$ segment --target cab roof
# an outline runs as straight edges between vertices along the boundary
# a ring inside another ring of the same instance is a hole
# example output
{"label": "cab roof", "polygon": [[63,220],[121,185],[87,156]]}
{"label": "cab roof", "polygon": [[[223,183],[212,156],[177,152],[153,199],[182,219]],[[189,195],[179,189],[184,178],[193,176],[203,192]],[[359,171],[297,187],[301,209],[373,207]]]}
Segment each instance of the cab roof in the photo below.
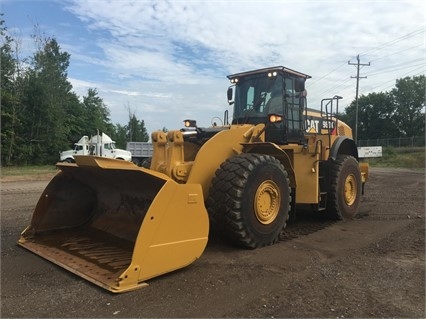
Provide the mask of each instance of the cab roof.
{"label": "cab roof", "polygon": [[277,72],[284,73],[288,73],[296,76],[301,78],[308,79],[312,77],[308,75],[282,66],[274,66],[276,67],[271,67],[254,70],[238,73],[230,75],[227,76],[228,79],[236,78],[244,76],[251,75],[267,73],[276,71]]}

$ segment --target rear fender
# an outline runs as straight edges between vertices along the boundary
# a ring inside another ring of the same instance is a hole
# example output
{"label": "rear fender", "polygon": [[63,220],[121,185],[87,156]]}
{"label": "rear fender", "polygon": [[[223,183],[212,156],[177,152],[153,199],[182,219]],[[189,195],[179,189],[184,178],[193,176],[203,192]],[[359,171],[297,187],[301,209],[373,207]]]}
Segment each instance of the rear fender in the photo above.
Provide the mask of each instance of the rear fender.
{"label": "rear fender", "polygon": [[357,147],[354,141],[351,139],[347,137],[346,137],[341,136],[337,137],[333,144],[331,148],[330,155],[331,160],[336,160],[338,155],[342,154],[349,155],[353,156],[357,161],[358,159],[358,152]]}

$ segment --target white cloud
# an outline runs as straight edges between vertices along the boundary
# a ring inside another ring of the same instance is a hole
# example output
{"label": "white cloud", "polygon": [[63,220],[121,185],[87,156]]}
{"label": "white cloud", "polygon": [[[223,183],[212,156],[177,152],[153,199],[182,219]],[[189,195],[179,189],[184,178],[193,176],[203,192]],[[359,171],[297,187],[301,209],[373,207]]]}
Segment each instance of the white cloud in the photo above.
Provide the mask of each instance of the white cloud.
{"label": "white cloud", "polygon": [[[228,84],[225,75],[251,69],[277,65],[283,65],[314,76],[308,83],[310,107],[319,107],[320,99],[337,95],[343,96],[342,105],[347,106],[354,98],[356,69],[347,63],[355,60],[357,54],[361,54],[362,63],[373,61],[370,67],[363,67],[361,76],[369,72],[374,75],[361,81],[361,93],[382,83],[389,83],[409,70],[410,60],[424,58],[425,3],[421,1],[177,1],[90,1],[77,0],[65,2],[65,8],[81,21],[82,26],[87,32],[86,36],[78,35],[83,41],[65,44],[72,54],[72,62],[76,70],[88,69],[86,73],[81,73],[79,82],[74,75],[73,87],[96,87],[110,109],[113,122],[126,123],[128,119],[126,105],[137,109],[137,116],[145,120],[149,130],[159,129],[165,126],[169,129],[179,128],[184,117],[194,118],[205,125],[210,125],[211,118],[222,114],[227,107],[225,95]],[[401,63],[407,68],[395,73],[375,71],[389,67]],[[396,42],[391,42],[416,30],[420,32]],[[420,72],[413,66],[413,74]],[[414,49],[402,51],[410,47]]]}
{"label": "white cloud", "polygon": [[98,83],[80,80],[78,79],[68,77],[68,79],[72,85],[75,92],[77,94],[80,96],[82,96],[86,94],[88,89],[97,87],[98,85]]}

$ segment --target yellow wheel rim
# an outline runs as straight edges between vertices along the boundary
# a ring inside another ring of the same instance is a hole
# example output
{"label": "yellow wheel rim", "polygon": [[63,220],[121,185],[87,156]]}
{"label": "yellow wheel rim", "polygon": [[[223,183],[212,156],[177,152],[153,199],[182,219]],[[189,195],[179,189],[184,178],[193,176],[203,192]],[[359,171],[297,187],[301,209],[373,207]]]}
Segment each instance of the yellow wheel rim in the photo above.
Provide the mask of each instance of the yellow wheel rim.
{"label": "yellow wheel rim", "polygon": [[256,217],[260,223],[267,225],[272,223],[276,218],[278,214],[280,207],[281,197],[278,186],[271,180],[267,180],[262,183],[258,188],[256,192],[255,197],[254,209]]}
{"label": "yellow wheel rim", "polygon": [[346,177],[344,188],[344,196],[345,202],[348,206],[353,205],[357,197],[357,184],[355,176],[351,174]]}

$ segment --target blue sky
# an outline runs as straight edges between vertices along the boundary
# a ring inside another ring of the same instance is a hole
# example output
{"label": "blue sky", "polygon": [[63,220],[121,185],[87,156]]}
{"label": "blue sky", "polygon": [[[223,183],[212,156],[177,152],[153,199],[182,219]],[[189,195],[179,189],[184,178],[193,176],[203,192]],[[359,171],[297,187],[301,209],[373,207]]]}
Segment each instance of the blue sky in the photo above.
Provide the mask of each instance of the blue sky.
{"label": "blue sky", "polygon": [[1,8],[10,34],[20,42],[21,57],[33,55],[36,47],[31,37],[36,31],[48,37],[55,37],[62,49],[71,55],[68,76],[75,92],[80,96],[86,95],[88,88],[96,88],[111,112],[112,123],[127,124],[129,111],[144,121],[149,132],[165,127],[170,130],[182,128],[184,118],[196,119],[199,126],[209,126],[214,117],[222,118],[225,110],[229,109],[226,99],[226,90],[229,85],[226,75],[252,69],[282,65],[313,76],[307,83],[309,108],[319,108],[321,99],[339,95],[343,97],[340,107],[345,108],[355,98],[356,68],[347,62],[355,63],[358,53],[362,63],[372,63],[361,69],[360,75],[368,78],[360,80],[360,94],[390,90],[394,87],[396,78],[425,74],[425,27],[426,2],[421,0],[409,1],[363,1],[351,0],[329,1],[316,0],[200,1],[54,0],[1,0]]}

